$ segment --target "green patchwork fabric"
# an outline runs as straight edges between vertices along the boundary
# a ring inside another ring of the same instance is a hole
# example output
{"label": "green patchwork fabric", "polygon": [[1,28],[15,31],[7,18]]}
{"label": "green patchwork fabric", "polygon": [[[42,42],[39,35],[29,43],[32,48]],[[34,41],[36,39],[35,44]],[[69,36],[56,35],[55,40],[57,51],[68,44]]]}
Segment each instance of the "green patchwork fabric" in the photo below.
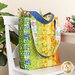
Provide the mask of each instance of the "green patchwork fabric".
{"label": "green patchwork fabric", "polygon": [[23,44],[24,40],[24,33],[23,35],[24,31],[24,17],[21,17],[19,20],[19,53],[20,57],[19,55],[20,59],[21,68],[25,69],[24,64],[25,66],[24,61],[24,42]]}
{"label": "green patchwork fabric", "polygon": [[[41,68],[47,67],[51,66],[58,65],[57,63],[59,63],[56,61],[60,61],[58,59],[59,56],[57,54],[53,54],[55,55],[50,57],[45,58],[41,56],[40,56],[35,47],[34,39],[33,36],[31,26],[31,20],[35,20],[35,18],[31,17],[33,18],[27,17],[20,17],[19,22],[19,50],[20,60],[20,64],[21,68],[27,70],[31,70]],[[39,41],[39,40],[41,36],[39,36],[37,41],[41,42],[36,45],[40,47],[38,48],[41,49],[42,42]],[[38,28],[37,28],[39,32],[36,34],[41,34],[41,27],[39,27],[40,26],[40,22],[37,24],[39,24],[38,27]],[[46,45],[45,42],[44,45]]]}

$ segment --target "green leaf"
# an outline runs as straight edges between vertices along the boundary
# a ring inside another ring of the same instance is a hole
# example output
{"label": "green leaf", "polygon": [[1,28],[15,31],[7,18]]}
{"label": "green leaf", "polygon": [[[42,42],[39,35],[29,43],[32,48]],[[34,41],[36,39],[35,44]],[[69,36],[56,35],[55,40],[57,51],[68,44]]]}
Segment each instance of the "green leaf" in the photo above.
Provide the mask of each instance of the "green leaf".
{"label": "green leaf", "polygon": [[10,32],[10,39],[13,44],[17,45],[18,43],[18,36],[15,32],[11,31]]}
{"label": "green leaf", "polygon": [[69,22],[73,25],[75,25],[75,22]]}
{"label": "green leaf", "polygon": [[3,17],[0,17],[0,31],[3,27],[4,29],[4,21]]}
{"label": "green leaf", "polygon": [[1,51],[3,49],[1,48],[0,48]]}
{"label": "green leaf", "polygon": [[7,54],[6,48],[4,50]]}
{"label": "green leaf", "polygon": [[72,19],[74,22],[75,20],[75,16],[73,14]]}
{"label": "green leaf", "polygon": [[0,44],[4,42],[5,42],[5,35],[4,33],[0,39]]}
{"label": "green leaf", "polygon": [[39,12],[42,17],[43,15],[41,9],[39,9]]}
{"label": "green leaf", "polygon": [[1,28],[3,29],[0,29],[0,32],[4,32],[5,30],[5,28]]}
{"label": "green leaf", "polygon": [[0,53],[0,66],[5,66],[7,63],[7,56],[5,55],[1,52]]}
{"label": "green leaf", "polygon": [[1,34],[0,37],[1,39]]}
{"label": "green leaf", "polygon": [[0,48],[0,51],[2,51],[2,48]]}
{"label": "green leaf", "polygon": [[7,12],[0,12],[1,15],[4,16],[14,16],[14,15]]}
{"label": "green leaf", "polygon": [[75,25],[72,26],[75,28]]}
{"label": "green leaf", "polygon": [[8,5],[5,4],[0,2],[0,10],[1,10],[7,7]]}

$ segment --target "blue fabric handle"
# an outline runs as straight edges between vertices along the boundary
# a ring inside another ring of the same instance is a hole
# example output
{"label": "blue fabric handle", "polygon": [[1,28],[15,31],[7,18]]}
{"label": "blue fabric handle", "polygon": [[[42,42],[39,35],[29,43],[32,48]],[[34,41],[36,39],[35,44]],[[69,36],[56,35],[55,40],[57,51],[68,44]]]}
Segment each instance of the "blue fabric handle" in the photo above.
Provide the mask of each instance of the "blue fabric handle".
{"label": "blue fabric handle", "polygon": [[38,12],[34,11],[27,11],[35,18],[37,18],[35,19],[44,24],[48,24],[49,23],[53,20],[54,16],[55,15],[51,13],[51,17],[52,16],[50,20],[49,21],[44,19]]}

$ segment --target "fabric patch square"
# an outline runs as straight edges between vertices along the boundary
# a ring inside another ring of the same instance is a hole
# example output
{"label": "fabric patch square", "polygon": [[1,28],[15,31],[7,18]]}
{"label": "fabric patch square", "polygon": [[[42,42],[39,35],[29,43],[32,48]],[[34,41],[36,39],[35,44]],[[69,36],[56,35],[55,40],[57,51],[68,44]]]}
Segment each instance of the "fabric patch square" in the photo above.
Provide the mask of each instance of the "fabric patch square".
{"label": "fabric patch square", "polygon": [[30,64],[30,59],[25,59],[25,64]]}
{"label": "fabric patch square", "polygon": [[30,56],[30,51],[26,51],[25,50],[24,55],[29,56]]}

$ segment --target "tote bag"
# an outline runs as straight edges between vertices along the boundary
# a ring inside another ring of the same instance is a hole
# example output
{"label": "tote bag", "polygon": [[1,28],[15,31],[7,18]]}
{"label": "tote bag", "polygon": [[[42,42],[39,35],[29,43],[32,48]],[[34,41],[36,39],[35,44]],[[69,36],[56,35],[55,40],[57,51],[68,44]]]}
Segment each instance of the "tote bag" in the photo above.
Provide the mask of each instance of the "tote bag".
{"label": "tote bag", "polygon": [[31,17],[20,17],[19,22],[19,48],[20,64],[22,69],[31,70],[41,68],[53,66],[58,65],[60,64],[58,50],[59,50],[58,46],[59,48],[60,40],[60,28],[58,20],[57,16],[56,18],[51,12],[50,14],[51,18],[46,16],[44,17],[40,15],[40,14],[35,11],[26,11],[30,13]]}

